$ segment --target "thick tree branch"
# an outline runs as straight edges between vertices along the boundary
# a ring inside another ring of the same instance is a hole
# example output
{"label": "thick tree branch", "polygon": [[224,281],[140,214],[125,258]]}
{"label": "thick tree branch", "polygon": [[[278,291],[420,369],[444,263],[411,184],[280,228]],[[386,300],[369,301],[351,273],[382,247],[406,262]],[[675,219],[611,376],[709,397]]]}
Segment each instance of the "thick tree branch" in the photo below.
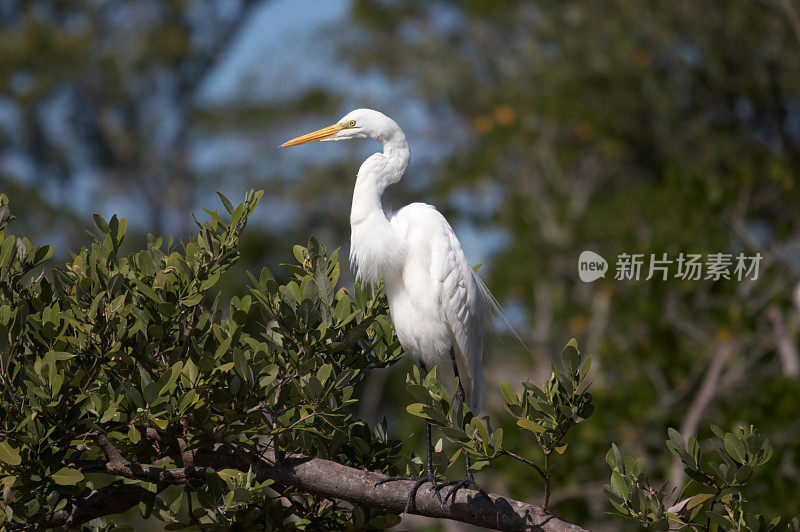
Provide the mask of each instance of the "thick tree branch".
{"label": "thick tree branch", "polygon": [[[254,472],[260,480],[273,479],[278,485],[291,486],[305,492],[401,514],[414,481],[396,481],[375,486],[377,482],[385,478],[383,474],[360,470],[327,460],[299,455],[288,455],[278,464],[274,464],[274,452],[266,451]],[[493,494],[483,496],[473,491],[461,490],[453,500],[443,506],[430,490],[422,488],[411,513],[437,518],[449,519],[497,530],[520,530],[562,532],[577,532],[585,530],[543,511],[540,507]],[[89,470],[158,484],[160,489],[171,484],[184,484],[193,479],[205,480],[205,468],[221,469],[230,468],[246,471],[251,467],[250,462],[219,445],[215,450],[192,451],[194,467],[166,469],[116,460],[107,462],[93,461],[82,464]],[[42,517],[32,528],[62,527],[68,524],[74,526],[100,516],[122,512],[137,504],[141,498],[141,489],[135,486],[126,485],[93,492],[81,506]]]}
{"label": "thick tree branch", "polygon": [[96,441],[103,451],[106,456],[109,460],[109,464],[127,464],[127,461],[116,448],[107,438],[103,433],[97,433],[94,437]]}

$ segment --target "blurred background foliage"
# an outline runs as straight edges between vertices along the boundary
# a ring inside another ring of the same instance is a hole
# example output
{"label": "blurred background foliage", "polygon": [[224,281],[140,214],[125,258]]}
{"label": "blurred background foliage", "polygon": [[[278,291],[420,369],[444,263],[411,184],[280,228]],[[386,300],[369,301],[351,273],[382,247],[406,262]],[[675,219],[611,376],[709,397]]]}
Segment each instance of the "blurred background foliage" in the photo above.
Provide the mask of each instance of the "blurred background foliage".
{"label": "blurred background foliage", "polygon": [[[472,263],[486,262],[481,272],[532,352],[522,349],[500,325],[485,358],[489,384],[488,413],[508,422],[497,383],[529,379],[542,385],[550,370],[550,357],[573,335],[592,360],[594,416],[570,433],[570,454],[554,471],[551,510],[593,530],[618,529],[601,488],[609,476],[604,457],[612,440],[628,455],[644,457],[649,478],[685,483],[680,462],[663,451],[667,426],[708,439],[712,422],[728,432],[754,423],[776,448],[773,458],[755,474],[747,491],[752,511],[788,517],[800,513],[800,429],[796,398],[800,390],[800,290],[800,190],[800,6],[794,0],[668,1],[579,1],[263,0],[173,0],[109,1],[7,0],[0,4],[0,188],[14,203],[19,233],[53,245],[62,261],[68,248],[88,243],[89,212],[118,213],[130,219],[128,245],[139,249],[147,232],[185,235],[199,206],[212,204],[215,188],[237,197],[253,186],[266,192],[242,242],[242,260],[224,281],[227,293],[245,293],[245,270],[266,266],[288,279],[289,242],[305,241],[311,232],[347,257],[349,201],[356,168],[374,146],[329,144],[278,152],[276,143],[335,120],[353,107],[374,107],[395,118],[408,135],[414,159],[405,182],[388,190],[388,205],[396,208],[412,200],[434,203],[452,222]],[[577,256],[585,249],[596,251],[613,265],[618,254],[741,253],[764,256],[758,281],[615,281],[612,275],[588,285],[577,278]],[[404,413],[404,370],[376,370],[364,386],[361,416],[370,422],[387,415],[393,435],[421,433],[421,421]],[[501,460],[477,478],[485,488],[535,502],[542,496],[542,479]],[[534,460],[530,441],[508,432],[504,446]]]}

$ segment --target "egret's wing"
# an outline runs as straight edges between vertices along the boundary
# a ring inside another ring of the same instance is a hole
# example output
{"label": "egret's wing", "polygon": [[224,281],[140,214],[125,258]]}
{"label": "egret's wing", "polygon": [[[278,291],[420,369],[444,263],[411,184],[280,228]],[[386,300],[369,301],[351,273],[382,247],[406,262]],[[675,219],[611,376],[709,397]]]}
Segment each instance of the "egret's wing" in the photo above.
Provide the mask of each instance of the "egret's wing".
{"label": "egret's wing", "polygon": [[439,302],[453,334],[454,342],[453,347],[461,381],[471,410],[476,414],[480,411],[486,389],[486,385],[481,366],[484,340],[484,302],[479,280],[467,261],[460,244],[453,230],[443,216],[437,212],[440,219],[432,246],[431,272],[437,281]]}

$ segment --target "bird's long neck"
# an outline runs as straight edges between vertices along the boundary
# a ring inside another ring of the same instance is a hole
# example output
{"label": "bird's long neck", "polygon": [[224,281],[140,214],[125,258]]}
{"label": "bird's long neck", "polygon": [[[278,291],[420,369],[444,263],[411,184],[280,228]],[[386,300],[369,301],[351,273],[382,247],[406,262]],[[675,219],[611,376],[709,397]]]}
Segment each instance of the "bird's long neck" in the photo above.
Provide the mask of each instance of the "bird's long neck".
{"label": "bird's long neck", "polygon": [[381,198],[386,187],[399,181],[402,177],[410,159],[410,152],[404,136],[401,131],[398,136],[382,142],[384,148],[382,153],[377,153],[368,158],[359,169],[354,191],[350,218],[351,226],[351,263],[355,266],[360,277],[369,282],[376,282],[380,276],[386,276],[401,263],[404,252],[401,239],[393,230],[383,209]]}
{"label": "bird's long neck", "polygon": [[377,153],[368,158],[360,167],[357,177],[354,192],[350,219],[352,224],[357,224],[368,218],[386,218],[382,208],[381,197],[386,187],[399,181],[402,177],[410,159],[410,152],[404,138],[399,141],[385,142],[383,153]]}

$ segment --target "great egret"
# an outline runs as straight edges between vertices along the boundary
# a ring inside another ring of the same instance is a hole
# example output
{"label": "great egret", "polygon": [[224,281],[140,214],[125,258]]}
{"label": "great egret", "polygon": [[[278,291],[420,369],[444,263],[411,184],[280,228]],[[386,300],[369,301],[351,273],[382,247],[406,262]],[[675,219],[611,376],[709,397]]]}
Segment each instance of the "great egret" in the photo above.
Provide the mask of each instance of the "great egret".
{"label": "great egret", "polygon": [[[450,389],[456,376],[460,378],[455,396],[459,404],[465,397],[473,414],[480,412],[486,388],[481,366],[484,340],[484,301],[494,302],[488,290],[470,266],[454,231],[442,214],[429,204],[411,203],[388,217],[382,207],[381,195],[387,187],[401,180],[410,159],[410,152],[404,133],[394,120],[372,109],[357,109],[347,114],[335,124],[283,143],[279,147],[293,146],[315,141],[338,141],[359,138],[372,138],[382,145],[383,151],[372,155],[364,161],[357,173],[350,216],[351,230],[350,259],[361,279],[374,283],[382,278],[397,336],[404,350],[416,359],[424,377],[428,368],[437,367],[437,377]],[[419,478],[410,493],[405,511],[409,509],[419,487],[429,480],[437,494],[443,486],[453,485],[444,501],[462,487],[473,486],[480,490],[468,468],[464,480],[437,484],[432,465],[430,424],[426,422],[427,476]],[[395,480],[410,477],[391,477]]]}

